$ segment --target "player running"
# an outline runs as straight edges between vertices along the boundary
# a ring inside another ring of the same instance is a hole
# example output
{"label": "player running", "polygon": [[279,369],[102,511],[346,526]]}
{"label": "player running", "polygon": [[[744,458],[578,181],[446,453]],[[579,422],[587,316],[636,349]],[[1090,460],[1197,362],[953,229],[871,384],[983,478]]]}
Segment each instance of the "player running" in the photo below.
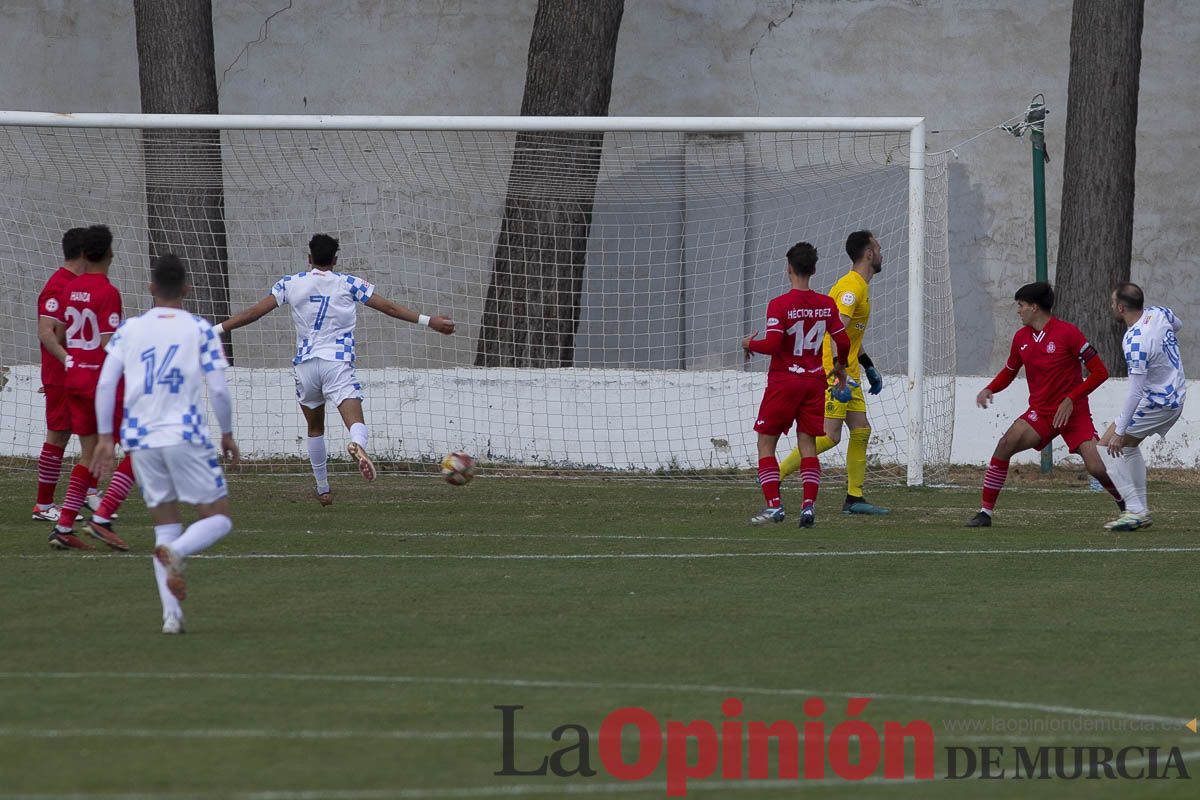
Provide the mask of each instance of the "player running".
{"label": "player running", "polygon": [[851,352],[851,344],[835,303],[830,297],[810,289],[809,282],[816,269],[819,254],[811,244],[801,241],[787,251],[787,273],[792,289],[768,303],[766,336],[756,341],[757,330],[741,342],[747,360],[753,352],[771,356],[767,384],[754,428],[758,435],[758,471],[759,481],[767,507],[749,521],[753,525],[783,522],[785,514],[780,495],[780,479],[776,448],[779,437],[796,422],[798,449],[802,456],[803,502],[798,527],[810,528],[815,526],[815,504],[820,484],[820,468],[815,441],[824,431],[823,404],[827,381],[821,357],[822,343],[828,333],[837,346],[838,356],[831,381],[838,393],[846,389],[846,353]]}
{"label": "player running", "polygon": [[282,277],[263,300],[215,326],[215,332],[232,331],[254,322],[279,306],[289,305],[297,334],[297,351],[293,360],[297,397],[308,428],[307,449],[317,488],[318,501],[325,507],[332,503],[327,467],[327,452],[324,436],[326,401],[335,404],[350,434],[349,454],[357,461],[360,472],[367,481],[375,480],[376,469],[367,451],[369,433],[362,410],[363,392],[354,372],[357,302],[404,321],[427,326],[445,335],[453,334],[456,325],[448,317],[423,315],[377,296],[374,285],[354,276],[333,271],[337,263],[338,239],[319,233],[309,241],[309,271]]}
{"label": "player running", "polygon": [[85,259],[81,250],[85,228],[71,228],[64,233],[61,242],[64,262],[46,282],[38,298],[38,337],[41,344],[41,379],[45,403],[46,437],[38,462],[37,498],[31,514],[34,521],[59,521],[60,511],[53,501],[61,475],[64,451],[71,438],[70,416],[66,397],[65,384],[67,357],[64,326],[59,321],[62,289],[84,272]]}
{"label": "player running", "polygon": [[1143,440],[1154,434],[1163,437],[1181,417],[1186,393],[1186,381],[1177,336],[1183,324],[1170,308],[1159,306],[1144,308],[1144,292],[1138,285],[1126,282],[1119,285],[1112,295],[1112,313],[1129,327],[1122,340],[1129,378],[1129,387],[1125,405],[1119,417],[1107,430],[1100,443],[1107,448],[1106,464],[1127,504],[1126,512],[1104,527],[1118,531],[1127,531],[1150,526],[1151,517],[1146,500],[1146,464],[1139,446]]}
{"label": "player running", "polygon": [[[871,396],[880,394],[883,387],[882,377],[861,345],[870,317],[869,283],[882,269],[883,261],[880,243],[868,229],[849,233],[845,248],[853,266],[833,287],[828,295],[836,301],[842,323],[848,332],[850,347],[847,357],[847,372],[853,387],[848,399],[838,398],[833,391],[834,358],[829,337],[825,339],[823,353],[824,370],[830,375],[824,411],[824,432],[816,439],[816,452],[820,454],[840,444],[843,424],[850,430],[846,459],[847,492],[842,509],[843,513],[876,515],[889,513],[889,509],[874,505],[865,499],[863,490],[867,461],[867,450],[871,432],[861,381],[864,371]],[[781,464],[780,473],[783,478],[801,468],[801,453],[797,447]]]}
{"label": "player running", "polygon": [[[1028,449],[1041,450],[1057,436],[1061,436],[1071,452],[1082,456],[1086,469],[1105,487],[1124,512],[1124,501],[1108,475],[1097,447],[1097,438],[1086,397],[1107,379],[1108,373],[1102,360],[1077,327],[1053,316],[1054,293],[1049,283],[1039,282],[1022,286],[1015,294],[1018,315],[1023,325],[1014,335],[1008,360],[997,376],[977,396],[978,407],[987,408],[995,393],[1010,385],[1023,365],[1029,388],[1029,408],[1010,427],[998,442],[985,475],[982,492],[982,506],[966,527],[987,527],[991,525],[996,501],[1005,482],[1011,456]],[[1080,365],[1086,366],[1089,373],[1085,380]]]}
{"label": "player running", "polygon": [[[79,437],[82,452],[80,460],[72,471],[59,518],[49,537],[49,545],[55,549],[93,549],[90,545],[73,533],[74,521],[84,502],[88,489],[96,485],[89,468],[97,440],[98,423],[95,413],[96,385],[105,356],[104,347],[123,319],[120,294],[107,277],[113,258],[111,231],[104,225],[93,225],[85,230],[81,242],[85,272],[64,286],[60,294],[55,319],[65,327],[65,390],[71,432]],[[132,465],[126,457],[114,475],[100,508],[88,526],[89,533],[114,549],[127,551],[128,547],[112,529],[111,520],[133,483]]]}
{"label": "player running", "polygon": [[[107,345],[108,354],[97,384],[95,405],[101,441],[96,445],[91,467],[97,478],[113,469],[112,419],[117,402],[117,387],[123,378],[126,389],[120,433],[124,448],[132,454],[134,470],[155,527],[155,554],[152,560],[163,609],[163,634],[183,633],[184,617],[179,601],[186,599],[185,558],[211,546],[232,530],[226,484],[218,460],[218,454],[207,438],[207,428],[202,409],[204,383],[222,432],[221,451],[233,466],[240,456],[232,435],[232,409],[224,374],[227,363],[220,342],[209,323],[181,308],[188,289],[184,265],[175,255],[163,255],[152,268],[153,309],[122,324]],[[201,518],[183,531],[178,503],[193,505]]]}

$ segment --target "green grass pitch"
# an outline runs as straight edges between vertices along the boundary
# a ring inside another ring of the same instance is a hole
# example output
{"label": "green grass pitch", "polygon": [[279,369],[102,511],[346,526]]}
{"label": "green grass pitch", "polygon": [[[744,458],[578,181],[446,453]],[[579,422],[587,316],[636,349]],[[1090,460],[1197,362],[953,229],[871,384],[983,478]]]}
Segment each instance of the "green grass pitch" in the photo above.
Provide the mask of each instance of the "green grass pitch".
{"label": "green grass pitch", "polygon": [[[688,796],[727,798],[838,797],[1195,797],[1200,776],[1200,737],[1183,726],[1200,712],[1196,577],[1200,558],[1196,488],[1178,482],[1153,494],[1154,527],[1115,535],[1100,528],[1116,509],[1067,467],[1048,482],[1017,473],[1002,496],[995,528],[972,531],[961,526],[978,507],[977,475],[965,489],[871,491],[870,499],[895,509],[887,518],[850,518],[839,514],[841,481],[826,478],[816,530],[799,531],[794,520],[763,530],[744,525],[762,503],[753,481],[655,482],[481,478],[461,489],[430,478],[385,476],[372,486],[338,475],[332,509],[317,506],[306,478],[231,475],[235,531],[189,568],[188,634],[163,637],[149,557],[153,533],[140,499],[130,499],[117,526],[135,552],[53,553],[45,545],[46,526],[29,521],[32,473],[0,474],[4,534],[0,540],[0,798],[235,798],[243,800],[604,796],[665,798],[664,768],[639,783],[615,782],[599,761],[596,738],[607,713],[638,705],[662,720],[722,722],[722,700],[740,697],[744,720],[805,722],[804,700],[823,697],[829,731],[844,720],[847,696],[873,697],[866,722],[928,720],[935,734],[937,779],[927,782],[844,781],[691,780]],[[1004,748],[1046,746],[1179,747],[1191,780],[946,780],[946,747]],[[565,744],[550,740],[550,730],[570,722],[589,730],[592,777],[503,776],[500,705],[518,705],[515,766],[528,771]],[[785,499],[798,509],[798,486],[785,483]]]}

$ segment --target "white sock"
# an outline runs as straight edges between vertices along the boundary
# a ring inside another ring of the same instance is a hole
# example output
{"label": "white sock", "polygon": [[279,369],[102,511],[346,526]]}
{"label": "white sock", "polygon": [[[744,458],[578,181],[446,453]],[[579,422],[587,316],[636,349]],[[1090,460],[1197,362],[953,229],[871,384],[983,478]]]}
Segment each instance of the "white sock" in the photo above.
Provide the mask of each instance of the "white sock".
{"label": "white sock", "polygon": [[1123,495],[1126,500],[1128,510],[1136,514],[1148,514],[1147,495],[1147,467],[1142,453],[1138,447],[1124,447],[1123,451],[1125,466],[1132,482],[1132,491],[1129,496]]}
{"label": "white sock", "polygon": [[[168,614],[173,613],[182,618],[182,610],[178,600],[174,596],[167,587],[166,582],[168,571],[156,558],[152,556],[155,577],[163,610],[163,619],[165,620]],[[182,533],[182,524],[178,523],[155,526],[155,545],[170,545],[176,541]]]}
{"label": "white sock", "polygon": [[327,450],[324,436],[307,437],[307,447],[308,455],[316,482],[318,494],[324,494],[330,491],[328,479],[327,456]]}
{"label": "white sock", "polygon": [[369,433],[366,423],[354,423],[349,430],[351,440],[359,445],[366,451]]}
{"label": "white sock", "polygon": [[1124,456],[1111,456],[1106,447],[1097,447],[1098,451],[1105,466],[1111,480],[1125,502],[1127,511],[1133,511],[1136,501],[1132,498],[1135,492],[1127,461]]}
{"label": "white sock", "polygon": [[232,522],[230,518],[222,513],[195,521],[171,547],[180,557],[185,558],[208,548],[225,536],[232,529]]}

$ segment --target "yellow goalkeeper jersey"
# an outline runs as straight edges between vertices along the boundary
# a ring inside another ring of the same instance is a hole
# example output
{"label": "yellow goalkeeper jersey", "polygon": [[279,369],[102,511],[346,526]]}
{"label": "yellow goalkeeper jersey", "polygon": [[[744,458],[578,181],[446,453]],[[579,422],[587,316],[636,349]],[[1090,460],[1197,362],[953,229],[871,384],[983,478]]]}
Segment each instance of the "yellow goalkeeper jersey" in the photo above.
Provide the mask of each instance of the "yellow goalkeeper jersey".
{"label": "yellow goalkeeper jersey", "polygon": [[[828,295],[835,300],[840,313],[850,319],[846,327],[851,345],[849,354],[847,371],[849,376],[857,380],[862,377],[858,359],[864,334],[870,317],[870,305],[867,281],[858,273],[851,270],[834,284]],[[831,338],[827,335],[824,340],[823,349],[823,363],[827,374],[833,370],[833,351]]]}

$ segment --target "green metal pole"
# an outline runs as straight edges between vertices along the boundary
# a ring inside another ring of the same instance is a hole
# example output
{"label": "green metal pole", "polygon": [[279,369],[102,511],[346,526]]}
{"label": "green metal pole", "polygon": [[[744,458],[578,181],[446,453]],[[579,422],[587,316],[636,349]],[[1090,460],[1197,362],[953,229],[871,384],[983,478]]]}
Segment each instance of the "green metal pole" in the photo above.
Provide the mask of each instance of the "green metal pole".
{"label": "green metal pole", "polygon": [[[1031,125],[1032,158],[1033,174],[1036,274],[1036,281],[1048,281],[1045,187],[1045,164],[1048,159],[1046,152],[1044,136],[1044,126],[1045,108],[1035,100],[1027,115],[1027,120]],[[1049,473],[1052,468],[1052,448],[1048,445],[1041,453],[1041,473]]]}

